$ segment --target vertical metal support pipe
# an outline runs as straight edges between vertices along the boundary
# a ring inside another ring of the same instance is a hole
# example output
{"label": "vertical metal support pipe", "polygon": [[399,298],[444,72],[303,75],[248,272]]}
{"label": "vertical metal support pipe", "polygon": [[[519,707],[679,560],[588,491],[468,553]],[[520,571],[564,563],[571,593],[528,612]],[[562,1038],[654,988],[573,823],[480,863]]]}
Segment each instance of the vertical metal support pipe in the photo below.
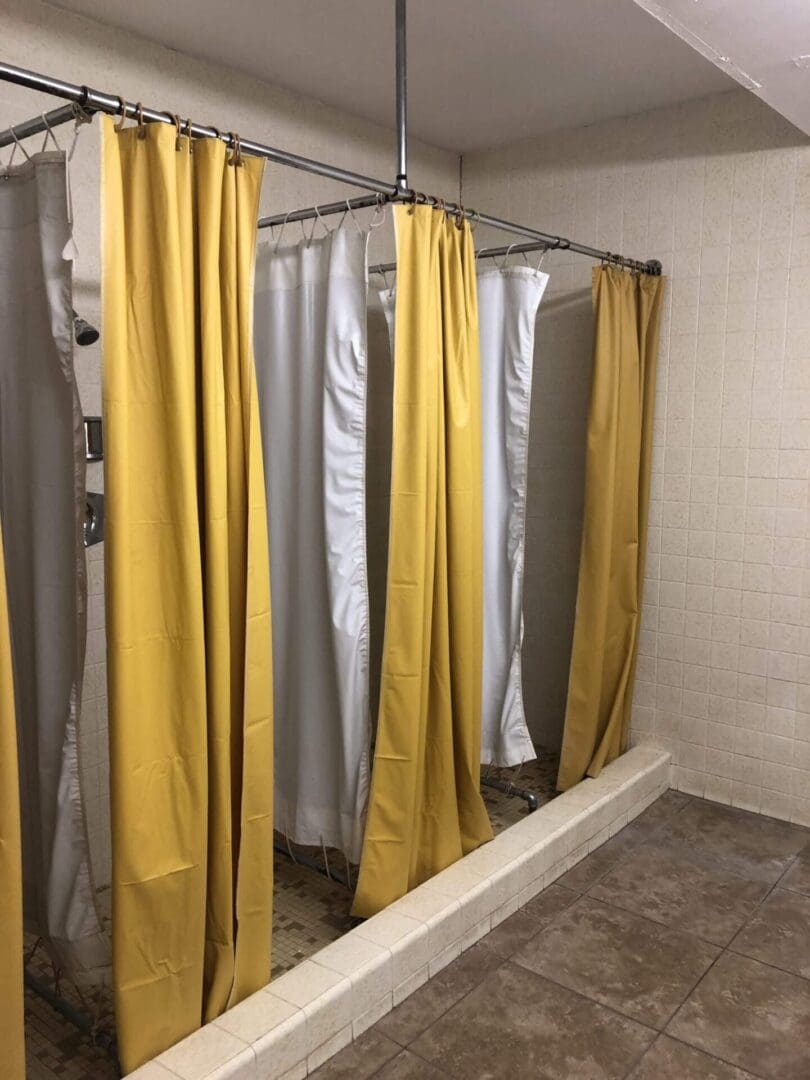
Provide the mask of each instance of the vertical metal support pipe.
{"label": "vertical metal support pipe", "polygon": [[407,10],[407,0],[396,0],[396,107],[398,151],[398,167],[396,181],[398,193],[408,192],[407,165]]}

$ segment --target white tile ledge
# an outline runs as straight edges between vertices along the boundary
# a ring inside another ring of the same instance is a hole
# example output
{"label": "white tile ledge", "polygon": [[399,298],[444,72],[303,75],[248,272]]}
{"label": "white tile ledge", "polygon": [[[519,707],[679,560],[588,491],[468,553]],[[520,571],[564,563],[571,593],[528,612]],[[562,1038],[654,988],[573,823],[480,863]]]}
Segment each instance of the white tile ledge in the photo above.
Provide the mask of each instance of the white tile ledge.
{"label": "white tile ledge", "polygon": [[605,768],[598,778],[585,780],[373,917],[217,1019],[129,1075],[132,1080],[290,1080],[308,1075],[484,935],[629,822],[670,786],[670,754],[646,745],[638,745]]}

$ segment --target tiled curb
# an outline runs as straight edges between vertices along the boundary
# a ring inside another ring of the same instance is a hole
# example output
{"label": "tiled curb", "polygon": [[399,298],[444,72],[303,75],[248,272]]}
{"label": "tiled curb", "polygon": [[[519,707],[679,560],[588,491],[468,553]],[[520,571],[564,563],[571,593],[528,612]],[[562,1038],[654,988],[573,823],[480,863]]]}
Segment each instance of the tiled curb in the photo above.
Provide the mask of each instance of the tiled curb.
{"label": "tiled curb", "polygon": [[130,1075],[131,1080],[300,1080],[339,1051],[464,951],[629,822],[670,786],[669,753],[639,745],[605,768],[598,779],[585,780],[321,951]]}

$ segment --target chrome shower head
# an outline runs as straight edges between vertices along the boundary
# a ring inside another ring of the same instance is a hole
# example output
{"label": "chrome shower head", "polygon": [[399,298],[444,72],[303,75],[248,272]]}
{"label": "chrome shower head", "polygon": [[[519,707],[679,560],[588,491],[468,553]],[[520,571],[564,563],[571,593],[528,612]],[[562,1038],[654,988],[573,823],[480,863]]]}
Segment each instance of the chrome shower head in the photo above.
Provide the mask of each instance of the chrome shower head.
{"label": "chrome shower head", "polygon": [[88,346],[94,344],[100,337],[99,331],[95,327],[80,316],[73,310],[74,334],[76,342],[79,346]]}

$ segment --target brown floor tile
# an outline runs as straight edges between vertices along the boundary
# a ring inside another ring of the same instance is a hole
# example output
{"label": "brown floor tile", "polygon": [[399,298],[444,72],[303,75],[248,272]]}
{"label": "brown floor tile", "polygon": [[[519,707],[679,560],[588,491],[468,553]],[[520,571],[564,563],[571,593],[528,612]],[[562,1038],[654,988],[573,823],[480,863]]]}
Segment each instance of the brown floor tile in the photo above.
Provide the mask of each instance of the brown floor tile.
{"label": "brown floor tile", "polygon": [[541,1080],[620,1080],[656,1036],[653,1031],[508,961],[434,1024],[413,1043],[412,1050],[459,1080],[486,1077],[490,1080],[514,1080],[517,1076]]}
{"label": "brown floor tile", "polygon": [[742,810],[702,800],[696,800],[665,825],[660,833],[669,843],[686,845],[693,857],[705,857],[713,866],[740,874],[750,880],[774,884],[784,872],[792,859],[808,842],[810,834],[799,826]]}
{"label": "brown floor tile", "polygon": [[645,1024],[660,1029],[666,1024],[719,954],[719,948],[690,935],[666,929],[629,912],[583,897],[514,955],[512,961]]}
{"label": "brown floor tile", "polygon": [[506,919],[482,940],[481,944],[506,960],[527,942],[535,936],[573,902],[578,894],[552,883],[522,909]]}
{"label": "brown floor tile", "polygon": [[358,1039],[332,1058],[310,1075],[317,1077],[321,1080],[365,1080],[376,1075],[379,1069],[401,1052],[401,1046],[386,1037],[375,1028],[371,1028]]}
{"label": "brown floor tile", "polygon": [[627,839],[631,838],[639,842],[646,841],[664,825],[695,801],[692,796],[671,789],[666,791],[620,832]]}
{"label": "brown floor tile", "polygon": [[436,1068],[414,1054],[406,1050],[402,1050],[399,1054],[379,1071],[375,1076],[375,1080],[447,1080],[447,1073]]}
{"label": "brown floor tile", "polygon": [[657,839],[655,843],[643,846],[627,855],[619,865],[589,891],[589,895],[673,928],[689,932],[719,945],[726,945],[751,915],[768,890],[768,885],[746,879],[730,871],[690,857],[680,845],[667,845]]}
{"label": "brown floor tile", "polygon": [[403,1002],[375,1025],[376,1030],[403,1046],[407,1046],[436,1020],[502,964],[502,959],[490,950],[479,944],[471,948]]}
{"label": "brown floor tile", "polygon": [[733,951],[801,976],[810,979],[810,897],[780,889],[775,889],[733,941],[730,947]]}
{"label": "brown floor tile", "polygon": [[629,1076],[628,1080],[757,1080],[751,1074],[668,1037],[662,1034],[645,1054],[640,1063]]}
{"label": "brown floor tile", "polygon": [[724,953],[669,1024],[668,1031],[677,1038],[760,1076],[788,1080],[806,1080],[810,1075],[810,982],[741,956]]}
{"label": "brown floor tile", "polygon": [[526,904],[522,910],[526,915],[542,926],[545,926],[577,899],[576,893],[564,887],[557,882],[550,885]]}
{"label": "brown floor tile", "polygon": [[624,856],[644,842],[638,837],[626,837],[623,830],[586,857],[558,880],[560,885],[578,893],[584,893],[618,864]]}
{"label": "brown floor tile", "polygon": [[543,928],[542,924],[532,919],[521,910],[507,918],[497,925],[495,929],[488,934],[481,940],[480,944],[502,959],[509,959],[516,951],[541,932]]}
{"label": "brown floor tile", "polygon": [[808,844],[798,856],[779,883],[780,888],[788,889],[806,895],[810,896],[810,846]]}

